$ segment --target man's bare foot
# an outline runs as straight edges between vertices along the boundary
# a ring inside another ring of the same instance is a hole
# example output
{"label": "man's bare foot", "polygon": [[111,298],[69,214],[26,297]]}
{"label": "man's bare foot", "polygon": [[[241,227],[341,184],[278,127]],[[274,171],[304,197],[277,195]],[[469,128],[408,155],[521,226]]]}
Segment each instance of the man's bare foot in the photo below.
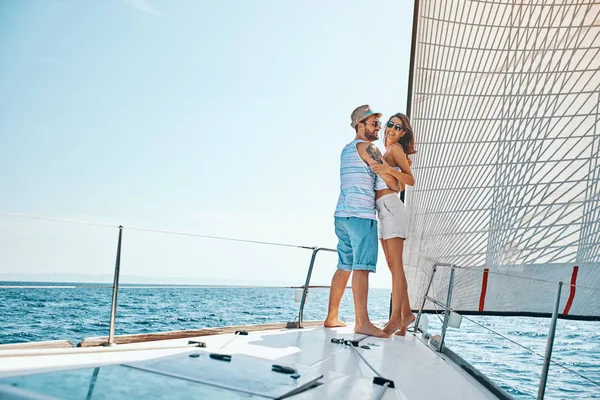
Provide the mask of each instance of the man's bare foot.
{"label": "man's bare foot", "polygon": [[398,319],[394,320],[390,320],[383,329],[383,330],[386,334],[390,335],[392,334],[403,326],[402,321],[401,319]]}
{"label": "man's bare foot", "polygon": [[403,320],[403,322],[402,326],[398,332],[396,332],[396,335],[403,336],[405,336],[407,331],[408,326],[414,322],[415,321],[415,317],[414,314],[411,313],[409,317],[407,319]]}
{"label": "man's bare foot", "polygon": [[373,323],[369,323],[364,325],[360,325],[356,324],[354,327],[354,332],[360,334],[362,334],[370,336],[384,338],[388,338],[389,334],[380,329],[379,329],[372,324]]}
{"label": "man's bare foot", "polygon": [[328,319],[324,321],[324,327],[329,328],[339,327],[343,327],[348,326],[338,318],[331,318],[333,319]]}

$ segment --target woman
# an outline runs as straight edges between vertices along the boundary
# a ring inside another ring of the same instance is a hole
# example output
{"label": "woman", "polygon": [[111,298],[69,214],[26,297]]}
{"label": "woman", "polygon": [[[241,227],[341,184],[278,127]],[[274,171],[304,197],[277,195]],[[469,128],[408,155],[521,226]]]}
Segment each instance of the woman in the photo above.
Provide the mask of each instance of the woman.
{"label": "woman", "polygon": [[407,236],[408,218],[404,204],[398,196],[397,192],[392,190],[378,175],[387,173],[398,179],[400,190],[404,190],[404,185],[414,185],[414,180],[410,168],[410,161],[407,156],[417,153],[414,147],[414,136],[410,122],[406,115],[399,113],[392,116],[386,125],[384,140],[386,151],[383,157],[389,166],[380,165],[373,168],[378,174],[376,185],[376,206],[379,222],[379,236],[386,259],[392,275],[392,311],[390,319],[384,330],[389,335],[395,332],[401,336],[405,335],[408,327],[415,319],[410,307],[407,289],[407,283],[403,268],[403,263],[402,259],[404,242]]}

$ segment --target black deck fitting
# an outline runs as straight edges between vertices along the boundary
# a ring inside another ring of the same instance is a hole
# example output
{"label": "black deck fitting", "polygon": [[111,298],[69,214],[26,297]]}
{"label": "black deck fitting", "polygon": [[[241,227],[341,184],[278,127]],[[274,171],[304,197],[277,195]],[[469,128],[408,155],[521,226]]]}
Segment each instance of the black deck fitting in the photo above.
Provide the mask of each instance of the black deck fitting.
{"label": "black deck fitting", "polygon": [[203,347],[203,348],[207,347],[205,342],[195,341],[188,341],[189,346],[190,345],[192,344],[197,345],[194,347]]}
{"label": "black deck fitting", "polygon": [[246,336],[248,335],[248,331],[244,330],[237,330],[236,332],[235,330],[235,335],[242,335]]}
{"label": "black deck fitting", "polygon": [[388,387],[391,388],[395,388],[394,381],[381,377],[374,377],[373,379],[373,383],[378,385],[382,386],[386,383],[389,383]]}
{"label": "black deck fitting", "polygon": [[216,360],[230,362],[232,358],[232,356],[230,355],[221,354],[211,353],[209,357]]}
{"label": "black deck fitting", "polygon": [[293,368],[280,365],[272,365],[272,371],[275,372],[286,374],[295,374],[298,372]]}

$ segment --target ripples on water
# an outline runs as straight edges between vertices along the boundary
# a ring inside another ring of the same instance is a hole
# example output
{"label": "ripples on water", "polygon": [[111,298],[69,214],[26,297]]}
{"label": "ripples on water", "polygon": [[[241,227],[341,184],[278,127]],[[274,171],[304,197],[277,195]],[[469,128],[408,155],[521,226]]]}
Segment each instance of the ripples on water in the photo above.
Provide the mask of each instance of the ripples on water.
{"label": "ripples on water", "polygon": [[[117,334],[130,334],[224,326],[291,321],[297,316],[299,304],[294,301],[294,290],[286,288],[195,288],[124,287],[118,293]],[[28,288],[0,289],[0,343],[10,343],[65,339],[77,343],[85,337],[108,335],[112,291],[109,286],[66,288]],[[501,386],[504,390],[519,399],[530,399],[536,397],[543,360],[463,318],[461,330],[450,329],[447,336],[447,345]],[[600,382],[600,323],[595,322],[559,320],[552,360],[563,364],[594,381]],[[504,335],[537,353],[544,354],[549,324],[547,319],[507,317],[469,317],[481,324]],[[600,388],[559,367],[551,367],[547,389],[547,399],[600,399]],[[322,320],[327,312],[328,289],[313,289],[309,294],[304,316],[305,320]],[[372,289],[369,295],[369,311],[372,319],[387,319],[390,290]],[[353,308],[351,292],[347,290],[339,312],[344,320],[353,321]],[[435,315],[429,315],[430,332],[434,334],[440,329],[441,323]]]}

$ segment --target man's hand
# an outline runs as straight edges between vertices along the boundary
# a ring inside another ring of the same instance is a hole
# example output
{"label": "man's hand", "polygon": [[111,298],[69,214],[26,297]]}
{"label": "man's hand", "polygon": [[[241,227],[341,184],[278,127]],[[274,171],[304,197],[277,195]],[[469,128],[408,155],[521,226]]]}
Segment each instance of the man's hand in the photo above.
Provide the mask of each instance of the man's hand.
{"label": "man's hand", "polygon": [[412,167],[412,159],[410,159],[407,155],[407,159],[408,161],[409,167]]}
{"label": "man's hand", "polygon": [[385,174],[387,173],[389,174],[391,169],[393,169],[386,163],[384,164],[374,164],[372,167],[373,171],[379,175]]}

